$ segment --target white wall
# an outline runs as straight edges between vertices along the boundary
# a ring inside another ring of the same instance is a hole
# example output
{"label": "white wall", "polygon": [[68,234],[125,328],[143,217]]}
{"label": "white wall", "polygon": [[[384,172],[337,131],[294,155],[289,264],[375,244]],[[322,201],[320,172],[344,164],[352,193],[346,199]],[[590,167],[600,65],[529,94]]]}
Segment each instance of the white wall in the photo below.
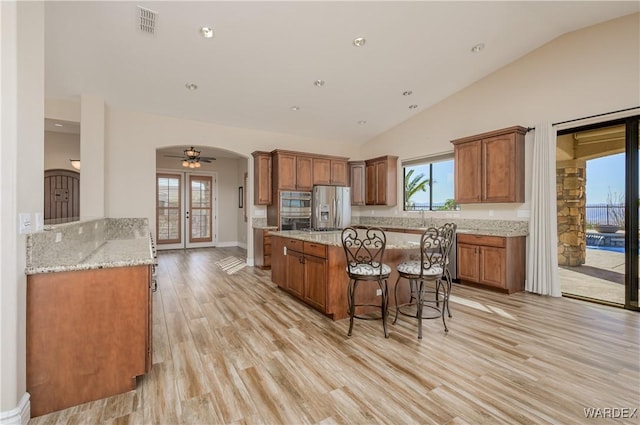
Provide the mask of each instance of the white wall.
{"label": "white wall", "polygon": [[[243,208],[237,208],[237,215],[238,224],[237,229],[237,237],[238,245],[246,248],[248,242],[247,235],[247,224],[251,222],[249,216],[250,212],[250,204],[254,201],[249,197],[248,178],[247,176],[247,185],[244,181],[244,174],[248,172],[248,158],[237,159],[237,187],[243,188],[243,193],[244,201]],[[247,213],[247,222],[245,222],[245,210]],[[249,257],[253,257],[253,255],[248,255]],[[238,191],[236,187],[236,193]]]}
{"label": "white wall", "polygon": [[70,159],[80,159],[80,135],[76,134],[45,131],[44,136],[44,170],[57,169],[64,169],[74,171],[78,171],[71,166]]}
{"label": "white wall", "polygon": [[[634,14],[561,36],[527,55],[446,99],[362,146],[360,157],[368,158],[384,154],[398,155],[400,160],[419,157],[453,150],[450,140],[515,125],[534,126],[541,120],[556,122],[633,107],[640,105],[640,14]],[[464,205],[459,216],[473,218],[517,218],[528,209],[528,204],[495,204],[491,205]],[[400,205],[396,208],[358,208],[356,214],[403,215]],[[531,133],[527,135],[526,164],[526,198],[530,199],[531,159]],[[402,185],[399,178],[398,199],[402,199]]]}
{"label": "white wall", "polygon": [[[184,144],[215,147],[231,151],[247,157],[255,150],[270,150],[276,148],[299,150],[310,150],[316,153],[333,154],[350,156],[349,147],[336,141],[304,138],[297,136],[238,128],[149,114],[142,112],[107,106],[105,121],[105,215],[109,217],[148,217],[151,228],[155,228],[155,191],[156,149]],[[237,211],[237,171],[235,166],[233,173],[233,206]],[[236,227],[235,222],[232,228],[235,233]],[[252,246],[247,246],[248,250],[252,250]]]}
{"label": "white wall", "polygon": [[81,152],[81,164],[83,168],[82,177],[80,181],[80,217],[83,220],[105,217],[105,137],[104,114],[104,100],[101,96],[82,94],[80,108],[81,112],[80,130]]}
{"label": "white wall", "polygon": [[25,234],[18,234],[17,217],[19,213],[29,214],[33,225],[36,214],[43,214],[44,139],[44,7],[42,3],[30,2],[0,2],[0,22],[2,70],[1,80],[2,128],[2,141],[0,151],[0,173],[2,188],[0,240],[1,314],[0,319],[0,418],[17,423],[28,420],[28,409],[26,389],[26,277],[24,273],[26,259]]}

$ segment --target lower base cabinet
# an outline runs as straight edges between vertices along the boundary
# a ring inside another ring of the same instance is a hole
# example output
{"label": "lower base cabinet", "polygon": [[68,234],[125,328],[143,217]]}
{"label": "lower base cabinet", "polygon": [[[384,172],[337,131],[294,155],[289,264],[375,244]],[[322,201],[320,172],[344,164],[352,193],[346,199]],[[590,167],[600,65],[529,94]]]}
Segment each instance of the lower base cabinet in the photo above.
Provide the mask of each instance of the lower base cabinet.
{"label": "lower base cabinet", "polygon": [[255,266],[264,269],[269,269],[271,266],[271,252],[272,248],[271,243],[271,236],[269,233],[270,229],[254,229],[254,262]]}
{"label": "lower base cabinet", "polygon": [[286,245],[287,247],[286,262],[286,284],[284,289],[324,313],[328,313],[326,308],[327,304],[327,273],[326,246],[297,240],[289,240]]}
{"label": "lower base cabinet", "polygon": [[132,266],[87,270],[36,274],[27,276],[26,361],[26,375],[27,390],[30,394],[31,412],[32,417],[136,389],[136,377],[150,371],[152,366],[152,295],[150,266]]}
{"label": "lower base cabinet", "polygon": [[347,317],[346,298],[346,287],[348,282],[345,271],[346,266],[342,247],[332,246],[277,236],[272,236],[272,270],[271,279],[279,287],[306,304],[335,320]]}
{"label": "lower base cabinet", "polygon": [[[349,281],[346,271],[346,259],[343,247],[287,238],[286,236],[272,235],[272,258],[271,279],[278,287],[304,303],[335,320],[339,320],[348,317],[347,289]],[[385,261],[392,269],[388,282],[390,294],[393,294],[398,275],[396,269],[396,265],[412,258],[415,250],[399,249],[387,249],[385,253]],[[362,304],[378,305],[381,301],[381,296],[377,293],[378,285],[373,281],[370,285],[363,284],[358,288],[357,303]],[[405,282],[399,287],[398,295],[401,303],[407,303],[410,296],[409,285]],[[395,304],[395,299],[392,295],[389,301],[392,308]]]}
{"label": "lower base cabinet", "polygon": [[525,267],[525,236],[511,237],[505,237],[463,234],[457,234],[457,276],[460,281],[478,284],[488,287],[495,288],[510,293],[524,291]]}

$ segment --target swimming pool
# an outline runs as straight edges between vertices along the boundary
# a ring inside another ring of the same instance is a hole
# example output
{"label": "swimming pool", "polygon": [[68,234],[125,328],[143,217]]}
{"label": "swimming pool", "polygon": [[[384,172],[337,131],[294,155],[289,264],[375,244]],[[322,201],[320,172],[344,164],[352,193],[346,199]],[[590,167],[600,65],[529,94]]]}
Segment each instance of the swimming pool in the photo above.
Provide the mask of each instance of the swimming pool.
{"label": "swimming pool", "polygon": [[623,253],[625,252],[625,248],[623,247],[602,246],[591,246],[587,245],[588,250],[589,249],[600,250]]}

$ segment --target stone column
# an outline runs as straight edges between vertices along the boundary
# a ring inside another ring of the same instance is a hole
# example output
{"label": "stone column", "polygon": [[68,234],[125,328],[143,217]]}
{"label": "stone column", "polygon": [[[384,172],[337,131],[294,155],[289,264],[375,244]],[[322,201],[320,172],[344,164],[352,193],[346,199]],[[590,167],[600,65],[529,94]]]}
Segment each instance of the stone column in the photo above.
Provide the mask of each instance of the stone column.
{"label": "stone column", "polygon": [[578,266],[584,264],[586,259],[586,161],[582,160],[558,161],[557,168],[557,190],[558,234],[558,264],[566,266]]}

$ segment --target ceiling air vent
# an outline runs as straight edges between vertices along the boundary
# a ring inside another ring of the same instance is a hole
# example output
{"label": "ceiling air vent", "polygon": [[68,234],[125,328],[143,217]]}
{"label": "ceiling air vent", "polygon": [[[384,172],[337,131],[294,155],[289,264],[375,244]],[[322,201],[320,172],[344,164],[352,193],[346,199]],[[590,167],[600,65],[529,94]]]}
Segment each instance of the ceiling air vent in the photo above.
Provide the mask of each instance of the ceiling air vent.
{"label": "ceiling air vent", "polygon": [[140,6],[138,6],[138,26],[140,30],[145,33],[151,34],[155,34],[155,29],[157,18],[157,12],[151,10]]}

